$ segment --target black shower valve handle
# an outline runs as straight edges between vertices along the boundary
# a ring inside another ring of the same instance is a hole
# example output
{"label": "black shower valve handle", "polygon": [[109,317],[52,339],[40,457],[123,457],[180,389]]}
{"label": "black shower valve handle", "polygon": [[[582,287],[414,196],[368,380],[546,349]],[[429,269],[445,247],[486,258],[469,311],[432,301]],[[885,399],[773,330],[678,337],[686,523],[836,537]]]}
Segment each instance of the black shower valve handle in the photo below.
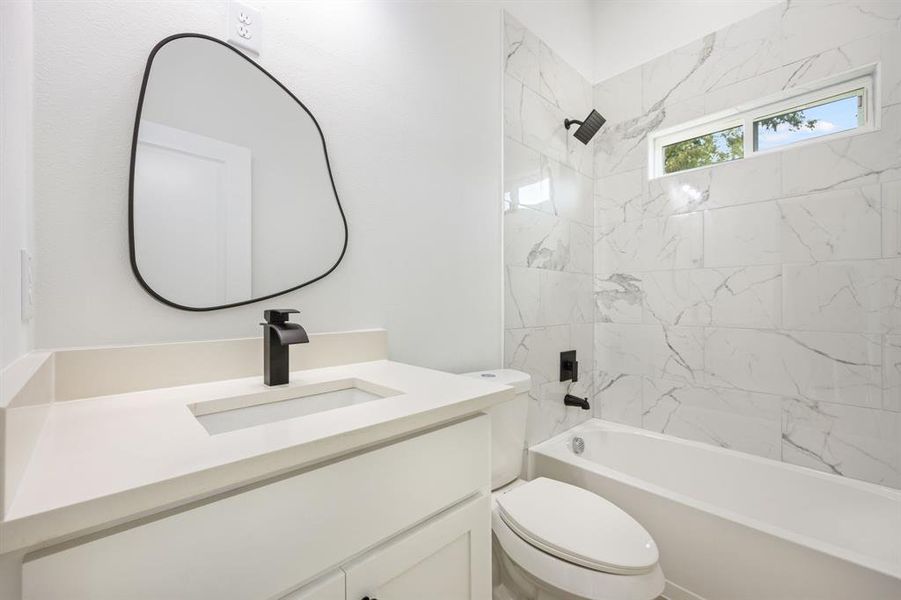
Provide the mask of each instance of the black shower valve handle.
{"label": "black shower valve handle", "polygon": [[566,351],[560,353],[559,380],[562,382],[567,381],[578,382],[578,362],[575,349],[574,350]]}

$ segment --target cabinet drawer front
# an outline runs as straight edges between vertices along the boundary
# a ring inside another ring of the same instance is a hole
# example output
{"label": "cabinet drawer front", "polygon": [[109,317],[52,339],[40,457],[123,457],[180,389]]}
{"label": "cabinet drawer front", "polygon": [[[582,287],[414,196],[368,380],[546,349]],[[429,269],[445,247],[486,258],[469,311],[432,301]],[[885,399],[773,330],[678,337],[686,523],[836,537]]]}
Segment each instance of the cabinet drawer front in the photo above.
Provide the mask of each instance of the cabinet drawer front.
{"label": "cabinet drawer front", "polygon": [[393,600],[488,600],[491,595],[491,554],[490,496],[478,497],[452,509],[345,566],[347,600],[360,600],[364,598],[389,598]]}
{"label": "cabinet drawer front", "polygon": [[285,596],[280,600],[345,600],[346,596],[345,591],[345,573],[340,569],[323,579]]}
{"label": "cabinet drawer front", "polygon": [[194,599],[241,600],[278,597],[305,581],[476,492],[489,492],[489,421],[484,415],[313,470],[50,554],[27,560],[23,567],[23,599],[28,600],[130,600]]}

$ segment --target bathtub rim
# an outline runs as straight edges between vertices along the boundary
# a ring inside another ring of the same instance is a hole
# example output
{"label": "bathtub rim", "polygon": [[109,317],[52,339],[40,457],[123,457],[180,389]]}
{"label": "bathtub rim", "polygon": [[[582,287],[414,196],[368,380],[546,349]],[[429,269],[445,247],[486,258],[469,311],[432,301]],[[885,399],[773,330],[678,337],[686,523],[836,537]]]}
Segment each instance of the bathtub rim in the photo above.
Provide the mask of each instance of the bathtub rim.
{"label": "bathtub rim", "polygon": [[738,451],[601,419],[594,417],[541,443],[528,447],[530,476],[533,475],[531,457],[533,453],[570,463],[595,473],[715,516],[771,535],[820,553],[840,559],[901,581],[901,566],[854,551],[753,518],[674,491],[580,456],[573,453],[566,442],[581,432],[602,430],[633,434],[690,447],[709,452],[720,452],[741,459],[786,469],[807,476],[812,476],[831,483],[850,486],[864,492],[873,493],[897,502],[901,509],[901,491],[883,486]]}

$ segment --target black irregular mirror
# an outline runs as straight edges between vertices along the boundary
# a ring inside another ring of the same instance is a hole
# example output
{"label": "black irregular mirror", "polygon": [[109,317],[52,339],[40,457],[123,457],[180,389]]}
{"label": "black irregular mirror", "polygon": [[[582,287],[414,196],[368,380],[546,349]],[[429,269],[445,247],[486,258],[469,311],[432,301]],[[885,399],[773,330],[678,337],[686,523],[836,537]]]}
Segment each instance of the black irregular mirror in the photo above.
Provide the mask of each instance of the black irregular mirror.
{"label": "black irregular mirror", "polygon": [[197,34],[180,34],[165,39],[155,47],[148,58],[137,111],[132,150],[129,202],[130,253],[133,272],[143,287],[158,300],[180,309],[200,311],[219,309],[262,300],[303,287],[330,274],[342,260],[347,244],[347,225],[334,184],[324,138],[312,113],[280,82],[254,62],[220,40]]}

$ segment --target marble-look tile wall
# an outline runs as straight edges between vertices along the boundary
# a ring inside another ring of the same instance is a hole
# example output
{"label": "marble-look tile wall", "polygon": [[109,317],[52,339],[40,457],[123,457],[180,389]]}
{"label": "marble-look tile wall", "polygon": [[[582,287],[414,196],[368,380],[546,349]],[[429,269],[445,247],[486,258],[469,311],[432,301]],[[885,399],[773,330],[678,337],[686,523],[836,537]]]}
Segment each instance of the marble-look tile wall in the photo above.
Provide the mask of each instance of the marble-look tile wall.
{"label": "marble-look tile wall", "polygon": [[[843,2],[794,2],[774,7],[594,87],[594,106],[609,119],[595,141],[595,412],[600,417],[885,485],[901,487],[901,77],[901,1]],[[880,62],[881,128],[876,132],[803,146],[730,163],[649,180],[647,133],[873,62]]]}
{"label": "marble-look tile wall", "polygon": [[[548,46],[509,15],[505,14],[504,164],[505,366],[529,372],[532,377],[528,426],[528,444],[538,443],[590,417],[590,412],[563,406],[563,396],[568,392],[587,398],[593,394],[593,240],[594,236],[593,151],[568,135],[562,124],[565,117],[583,119],[591,109],[592,85],[559,57]],[[559,383],[559,352],[576,349],[582,373],[577,383]]]}

